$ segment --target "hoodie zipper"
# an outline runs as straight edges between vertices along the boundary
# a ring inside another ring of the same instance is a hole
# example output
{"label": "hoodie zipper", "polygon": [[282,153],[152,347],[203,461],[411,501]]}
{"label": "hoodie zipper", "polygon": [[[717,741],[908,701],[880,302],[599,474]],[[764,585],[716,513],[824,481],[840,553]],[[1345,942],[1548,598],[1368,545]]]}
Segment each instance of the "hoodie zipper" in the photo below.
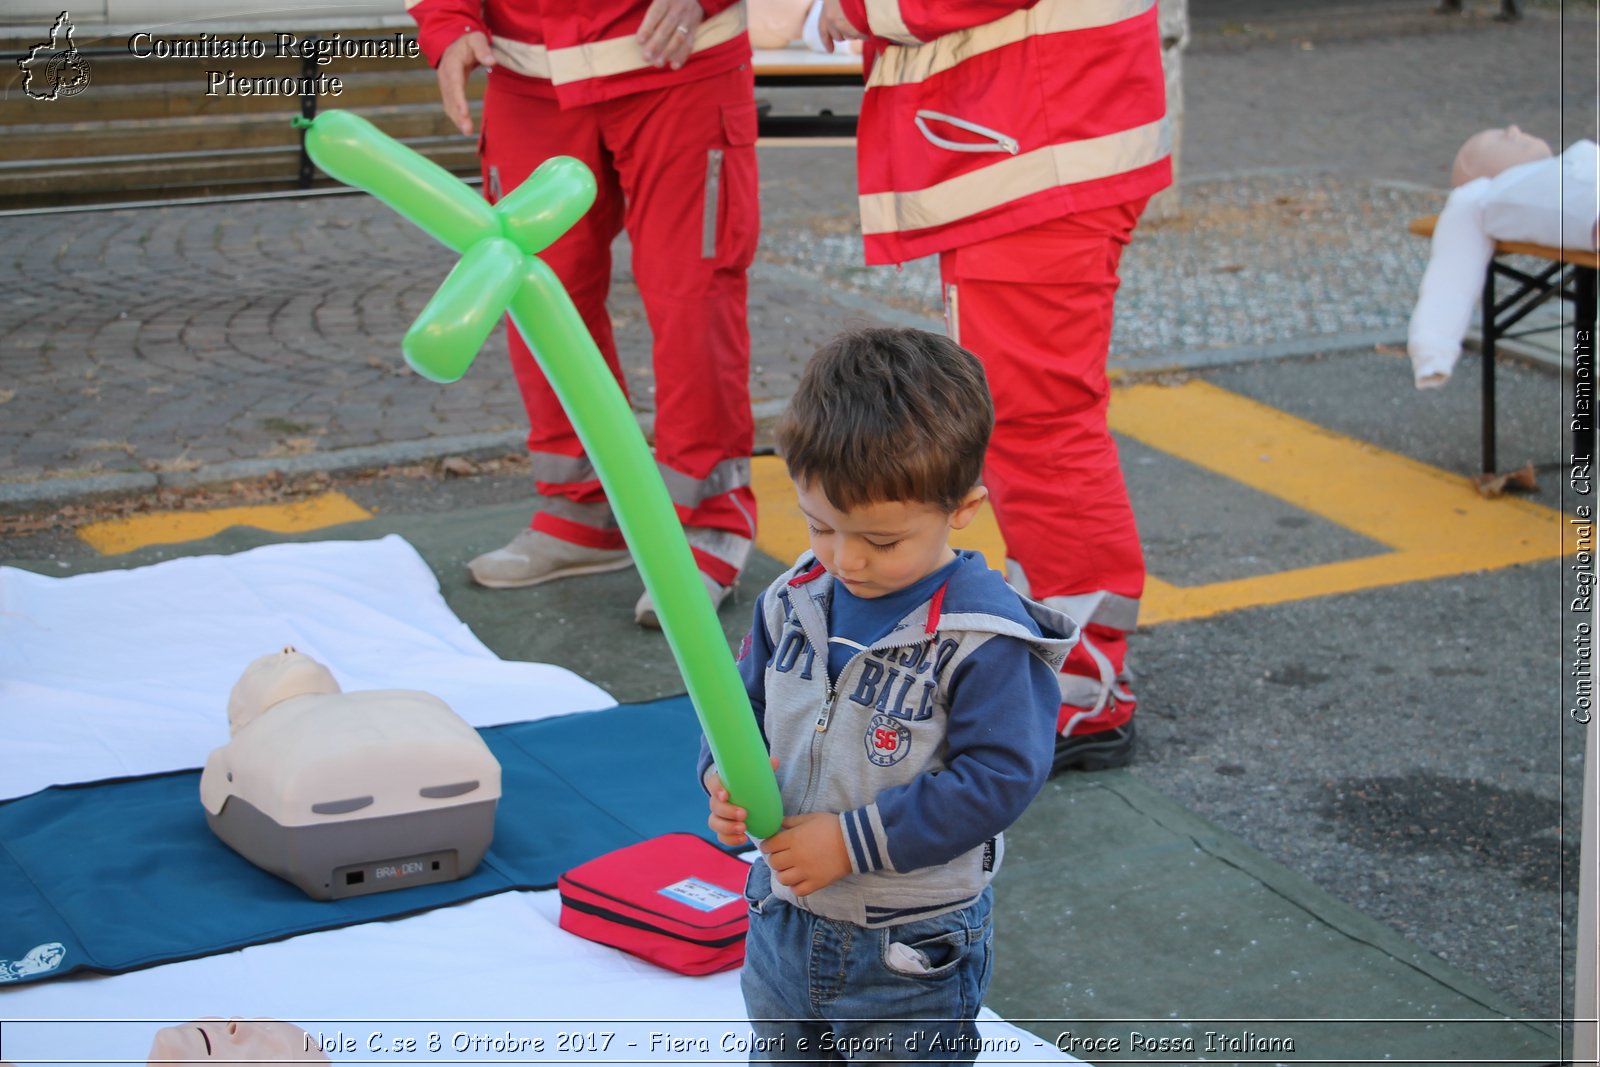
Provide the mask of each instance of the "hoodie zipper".
{"label": "hoodie zipper", "polygon": [[814,732],[810,747],[810,763],[807,786],[803,801],[803,810],[810,810],[820,783],[821,751],[832,714],[837,691],[832,683],[827,686],[825,697],[814,725]]}
{"label": "hoodie zipper", "polygon": [[[821,751],[836,703],[839,689],[836,681],[830,681],[826,686],[824,699],[814,723],[814,731],[810,749],[810,768],[801,810],[809,810],[819,785]],[[849,659],[840,673],[840,679],[847,678],[859,658],[868,652],[881,652],[893,649],[914,647],[920,644],[932,644],[936,639],[943,598],[948,585],[948,581],[938,589],[930,600],[929,614],[922,637],[918,640],[890,642],[885,638],[858,652]],[[817,647],[815,636],[806,631],[804,619],[800,617],[799,624],[813,648]],[[823,657],[827,655],[827,641],[821,645]]]}

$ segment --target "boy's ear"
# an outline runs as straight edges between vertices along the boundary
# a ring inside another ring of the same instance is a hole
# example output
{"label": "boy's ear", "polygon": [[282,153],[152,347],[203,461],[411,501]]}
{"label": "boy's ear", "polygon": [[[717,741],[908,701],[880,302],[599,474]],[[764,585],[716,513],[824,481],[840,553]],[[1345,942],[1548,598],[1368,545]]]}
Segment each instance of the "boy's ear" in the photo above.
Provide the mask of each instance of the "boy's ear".
{"label": "boy's ear", "polygon": [[949,523],[951,529],[960,530],[968,526],[975,518],[984,501],[989,497],[986,487],[980,485],[973,488],[950,516]]}

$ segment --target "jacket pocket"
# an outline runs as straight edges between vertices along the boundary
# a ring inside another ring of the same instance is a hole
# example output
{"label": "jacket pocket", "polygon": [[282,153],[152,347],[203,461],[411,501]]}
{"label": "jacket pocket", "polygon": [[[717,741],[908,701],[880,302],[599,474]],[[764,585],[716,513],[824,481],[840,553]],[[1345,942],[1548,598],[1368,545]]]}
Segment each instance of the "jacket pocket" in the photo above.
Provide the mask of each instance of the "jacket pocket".
{"label": "jacket pocket", "polygon": [[716,260],[719,267],[746,268],[753,259],[759,231],[759,194],[755,146],[758,131],[757,112],[753,101],[723,105],[721,112],[722,145],[707,150],[702,221],[702,259]]}
{"label": "jacket pocket", "polygon": [[728,146],[749,146],[755,144],[758,136],[758,114],[756,105],[753,101],[722,105],[722,121],[724,137]]}

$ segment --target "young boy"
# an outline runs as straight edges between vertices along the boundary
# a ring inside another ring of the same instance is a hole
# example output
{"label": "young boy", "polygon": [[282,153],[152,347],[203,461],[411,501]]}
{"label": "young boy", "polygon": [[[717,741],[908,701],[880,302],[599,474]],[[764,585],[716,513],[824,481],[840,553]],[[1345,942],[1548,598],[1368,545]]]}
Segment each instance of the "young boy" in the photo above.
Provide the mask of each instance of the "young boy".
{"label": "young boy", "polygon": [[[750,919],[742,986],[760,1060],[918,1059],[970,1063],[978,1049],[975,1021],[991,975],[991,880],[1002,859],[1001,833],[1029,804],[1049,775],[1060,694],[1056,673],[1077,635],[1067,616],[1019,596],[975,553],[954,551],[947,538],[972,521],[987,493],[978,483],[994,411],[977,358],[942,336],[916,330],[874,329],[842,334],[812,357],[776,434],[809,528],[811,550],[760,596],[738,663],[775,764],[785,815],[780,832],[763,841],[746,890]],[[703,745],[701,771],[710,799],[709,825],[725,845],[746,841],[745,811],[732,804]]]}

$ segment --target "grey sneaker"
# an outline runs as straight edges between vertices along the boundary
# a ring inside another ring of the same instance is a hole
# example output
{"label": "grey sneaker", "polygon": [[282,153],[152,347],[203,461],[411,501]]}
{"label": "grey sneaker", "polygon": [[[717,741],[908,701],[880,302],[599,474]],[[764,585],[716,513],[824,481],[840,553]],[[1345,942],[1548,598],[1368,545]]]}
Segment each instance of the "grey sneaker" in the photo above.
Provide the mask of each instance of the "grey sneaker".
{"label": "grey sneaker", "polygon": [[524,529],[507,545],[473,559],[468,565],[471,576],[478,584],[492,588],[522,588],[565,577],[619,570],[632,565],[631,556],[626,549],[610,550],[593,548],[566,541],[529,529]]}
{"label": "grey sneaker", "polygon": [[[634,613],[636,623],[646,628],[661,629],[660,623],[650,594],[647,589],[640,597],[636,604]],[[719,608],[732,591],[732,586],[721,585],[703,572],[699,572],[702,581],[710,597],[714,610]]]}

